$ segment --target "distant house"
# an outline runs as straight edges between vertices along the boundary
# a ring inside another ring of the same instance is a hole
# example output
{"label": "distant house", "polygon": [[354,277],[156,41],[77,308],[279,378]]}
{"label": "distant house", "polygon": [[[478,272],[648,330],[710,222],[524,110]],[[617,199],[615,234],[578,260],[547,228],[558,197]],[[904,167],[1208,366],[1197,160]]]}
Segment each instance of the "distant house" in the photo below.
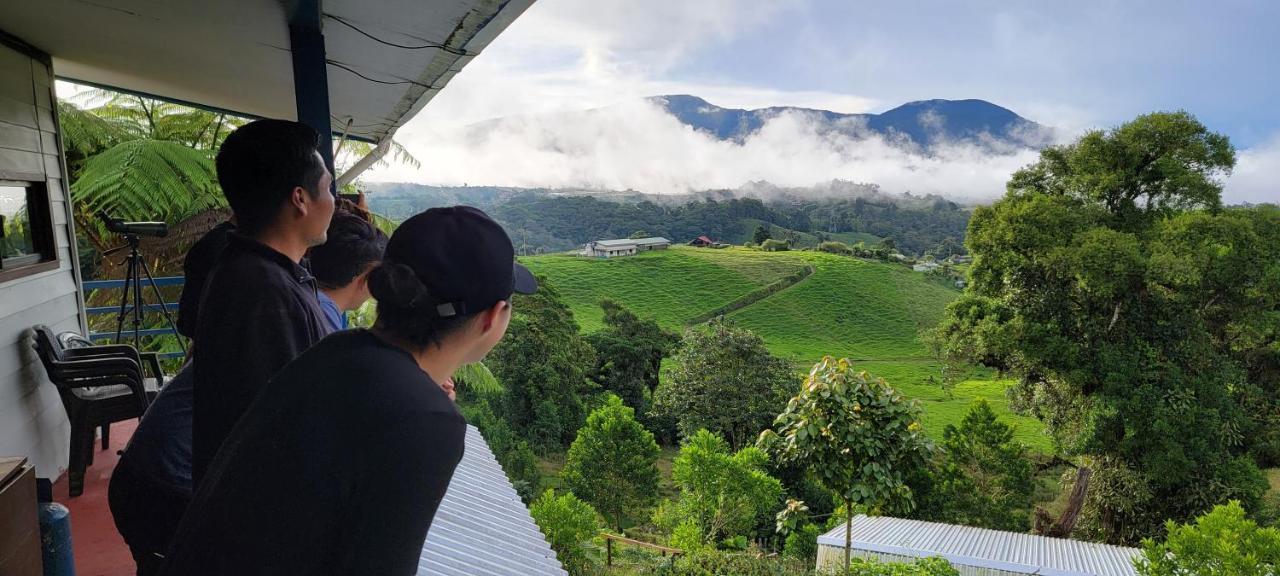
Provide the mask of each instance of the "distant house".
{"label": "distant house", "polygon": [[[873,517],[858,515],[853,519],[851,555],[888,562],[908,562],[918,558],[940,557],[950,562],[961,576],[1014,576],[1027,575],[1064,576],[1137,576],[1132,561],[1139,553],[1139,549],[964,526],[887,517]],[[818,538],[817,568],[830,568],[843,562],[845,527],[843,523]]]}
{"label": "distant house", "polygon": [[584,256],[600,258],[607,258],[630,255],[640,252],[665,249],[671,245],[671,241],[661,237],[649,237],[651,238],[602,240],[587,243],[582,252]]}
{"label": "distant house", "polygon": [[707,236],[703,235],[696,238],[688,243],[688,246],[710,248],[726,248],[730,246],[729,244],[713,240]]}
{"label": "distant house", "polygon": [[941,266],[937,262],[933,261],[929,261],[925,262],[921,262],[913,265],[913,271],[918,272],[929,272],[937,269]]}

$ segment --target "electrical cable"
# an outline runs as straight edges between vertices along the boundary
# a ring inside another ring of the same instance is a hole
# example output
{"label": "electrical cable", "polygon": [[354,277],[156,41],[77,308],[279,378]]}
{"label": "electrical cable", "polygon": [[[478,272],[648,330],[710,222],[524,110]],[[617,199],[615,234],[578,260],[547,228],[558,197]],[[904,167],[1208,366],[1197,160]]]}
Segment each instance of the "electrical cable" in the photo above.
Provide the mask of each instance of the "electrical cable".
{"label": "electrical cable", "polygon": [[414,85],[429,90],[439,90],[436,87],[411,80],[400,80],[392,81],[373,78],[362,73],[349,66],[333,60],[326,60],[326,63],[349,72],[361,78],[371,82],[387,85]]}
{"label": "electrical cable", "polygon": [[466,51],[450,47],[442,44],[430,43],[414,46],[395,43],[381,39],[363,30],[341,17],[331,14],[326,13],[325,16],[379,43],[397,48],[409,50],[434,49],[442,51],[459,56],[472,56],[472,54]]}

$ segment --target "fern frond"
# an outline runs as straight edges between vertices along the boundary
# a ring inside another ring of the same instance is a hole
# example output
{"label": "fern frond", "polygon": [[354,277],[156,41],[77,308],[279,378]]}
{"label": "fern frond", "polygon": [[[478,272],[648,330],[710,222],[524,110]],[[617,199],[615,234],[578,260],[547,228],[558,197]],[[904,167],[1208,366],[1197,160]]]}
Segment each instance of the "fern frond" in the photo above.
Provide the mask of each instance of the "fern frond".
{"label": "fern frond", "polygon": [[217,185],[214,166],[209,151],[191,149],[178,143],[145,139],[123,142],[95,156],[86,162],[77,181],[71,186],[73,200],[89,213],[104,210],[117,217],[136,220],[155,219],[176,222],[208,209],[224,207],[226,202]]}
{"label": "fern frond", "polygon": [[460,385],[466,389],[481,395],[489,396],[501,393],[505,389],[502,385],[487,367],[480,362],[463,365],[454,375],[455,383]]}

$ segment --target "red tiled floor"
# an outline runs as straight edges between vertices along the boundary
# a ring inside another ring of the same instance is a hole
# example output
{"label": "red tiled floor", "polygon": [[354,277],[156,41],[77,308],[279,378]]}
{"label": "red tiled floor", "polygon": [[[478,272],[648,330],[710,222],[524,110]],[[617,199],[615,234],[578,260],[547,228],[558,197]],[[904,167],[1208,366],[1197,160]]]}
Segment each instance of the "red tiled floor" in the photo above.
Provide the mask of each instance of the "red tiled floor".
{"label": "red tiled floor", "polygon": [[94,462],[86,471],[84,493],[76,498],[68,498],[67,477],[65,473],[55,484],[53,490],[54,500],[67,506],[70,511],[73,550],[77,576],[131,576],[135,574],[134,563],[126,545],[116,530],[107,499],[109,479],[118,459],[117,451],[122,450],[136,427],[137,419],[112,424],[109,450],[95,450]]}

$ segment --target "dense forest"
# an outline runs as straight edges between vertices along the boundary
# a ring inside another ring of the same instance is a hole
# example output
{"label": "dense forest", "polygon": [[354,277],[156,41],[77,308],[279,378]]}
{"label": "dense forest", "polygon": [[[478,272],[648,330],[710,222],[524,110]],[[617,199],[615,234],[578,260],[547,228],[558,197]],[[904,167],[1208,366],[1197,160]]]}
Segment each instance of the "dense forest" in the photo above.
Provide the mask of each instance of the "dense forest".
{"label": "dense forest", "polygon": [[811,247],[827,239],[847,241],[856,236],[869,240],[891,239],[898,250],[909,255],[963,251],[962,242],[971,211],[944,199],[897,201],[881,194],[867,197],[807,199],[793,194],[762,201],[756,198],[724,198],[725,194],[685,199],[686,203],[662,202],[639,196],[602,197],[556,193],[546,190],[527,190],[486,187],[448,188],[395,184],[372,187],[370,203],[374,210],[396,220],[433,206],[466,202],[486,209],[509,230],[523,253],[563,251],[577,248],[589,241],[638,235],[663,236],[681,243],[703,235],[725,242],[742,243],[750,239],[755,228],[762,224],[771,228],[772,237],[789,240],[795,245]]}

